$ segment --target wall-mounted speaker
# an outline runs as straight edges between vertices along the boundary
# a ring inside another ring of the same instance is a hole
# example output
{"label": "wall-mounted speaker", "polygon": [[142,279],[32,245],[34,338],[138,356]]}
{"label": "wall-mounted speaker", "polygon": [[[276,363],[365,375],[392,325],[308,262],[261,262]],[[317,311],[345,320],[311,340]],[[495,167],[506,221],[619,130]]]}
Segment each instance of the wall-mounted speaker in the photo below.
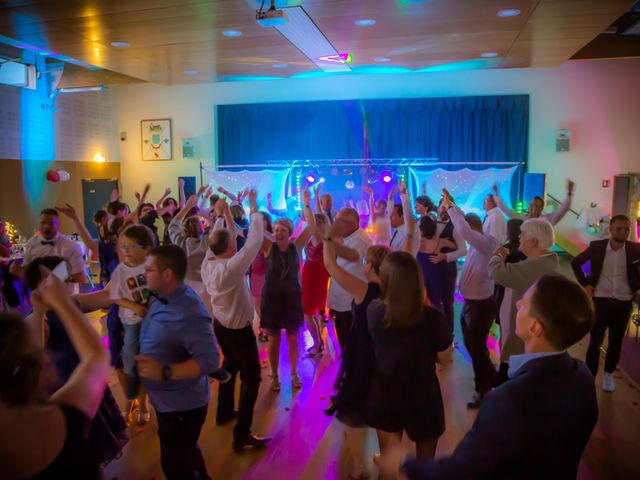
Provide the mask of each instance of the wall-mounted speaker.
{"label": "wall-mounted speaker", "polygon": [[197,147],[198,145],[196,140],[192,138],[186,138],[182,140],[182,154],[183,158],[194,158],[198,156]]}
{"label": "wall-mounted speaker", "polygon": [[556,152],[566,152],[570,151],[570,147],[571,133],[569,130],[560,130],[557,132],[556,145]]}
{"label": "wall-mounted speaker", "polygon": [[538,196],[544,199],[546,196],[547,185],[546,184],[546,174],[540,173],[524,173],[523,198],[524,204],[529,204],[534,197]]}

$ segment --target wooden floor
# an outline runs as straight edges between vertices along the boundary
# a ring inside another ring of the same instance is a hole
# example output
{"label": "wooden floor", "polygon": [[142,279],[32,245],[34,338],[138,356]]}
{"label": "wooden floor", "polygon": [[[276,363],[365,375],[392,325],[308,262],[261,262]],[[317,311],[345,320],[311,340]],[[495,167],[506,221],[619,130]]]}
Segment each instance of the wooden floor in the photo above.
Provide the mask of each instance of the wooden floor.
{"label": "wooden floor", "polygon": [[[270,391],[265,345],[260,344],[260,357],[263,365],[262,378],[253,427],[254,433],[273,436],[273,440],[267,449],[237,454],[231,450],[232,425],[215,426],[217,384],[212,384],[212,398],[207,419],[199,439],[209,474],[215,479],[345,479],[349,471],[350,461],[343,445],[343,425],[321,412],[327,406],[337,367],[337,342],[333,328],[330,323],[327,335],[328,351],[318,363],[306,359],[301,361],[299,371],[305,387],[292,393],[286,351],[286,342],[282,342],[283,347],[280,371],[282,390],[278,395]],[[634,457],[640,450],[640,390],[621,372],[616,372],[617,391],[611,395],[600,390],[601,378],[596,379],[600,412],[599,420],[583,457],[579,471],[579,480],[618,479],[625,480],[640,478],[640,461]],[[439,441],[437,455],[442,456],[451,452],[473,423],[476,414],[466,408],[466,402],[473,393],[473,373],[457,327],[456,335],[457,345],[453,364],[438,372],[444,398],[446,417],[446,431]],[[161,479],[160,456],[155,418],[144,428],[130,428],[130,440],[121,458],[108,465],[104,473],[104,479]],[[367,433],[367,456],[372,478],[377,478],[371,459],[377,448],[374,431]],[[587,338],[570,352],[583,360],[587,343]],[[114,376],[111,386],[119,401],[124,399]],[[311,339],[306,331],[301,340],[308,346]],[[456,313],[461,308],[457,302]]]}

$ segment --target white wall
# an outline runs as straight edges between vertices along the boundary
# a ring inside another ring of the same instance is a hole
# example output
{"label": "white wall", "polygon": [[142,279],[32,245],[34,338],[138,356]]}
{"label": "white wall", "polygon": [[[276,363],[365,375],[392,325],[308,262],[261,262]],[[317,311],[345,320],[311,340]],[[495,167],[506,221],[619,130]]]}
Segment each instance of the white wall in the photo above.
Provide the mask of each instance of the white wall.
{"label": "white wall", "polygon": [[[557,68],[532,69],[484,70],[432,73],[383,75],[359,75],[305,79],[225,83],[169,87],[150,85],[117,86],[118,132],[127,131],[127,142],[120,142],[121,175],[126,200],[133,201],[133,191],[149,181],[156,185],[153,192],[159,195],[166,185],[176,188],[176,177],[180,175],[199,175],[199,161],[212,165],[215,160],[215,134],[214,105],[221,104],[344,99],[454,96],[496,94],[530,94],[529,172],[548,172],[549,193],[559,197],[564,197],[566,177],[577,182],[574,204],[576,211],[594,201],[609,210],[613,190],[601,188],[602,179],[612,179],[615,174],[640,170],[640,60],[616,60],[593,62],[568,62]],[[140,119],[173,118],[174,160],[169,162],[141,162],[140,157]],[[182,159],[180,141],[188,136],[200,139],[201,159]],[[554,149],[557,129],[570,129],[572,134],[571,152],[558,154]],[[286,136],[296,132],[279,132]]]}

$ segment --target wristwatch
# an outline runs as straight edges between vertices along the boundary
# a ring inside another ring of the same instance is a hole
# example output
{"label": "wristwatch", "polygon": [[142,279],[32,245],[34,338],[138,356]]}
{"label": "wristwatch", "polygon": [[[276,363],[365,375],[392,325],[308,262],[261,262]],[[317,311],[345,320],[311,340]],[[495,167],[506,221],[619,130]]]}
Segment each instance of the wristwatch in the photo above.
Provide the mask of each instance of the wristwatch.
{"label": "wristwatch", "polygon": [[172,369],[170,365],[165,365],[162,367],[161,376],[163,381],[167,381],[171,379],[172,373]]}

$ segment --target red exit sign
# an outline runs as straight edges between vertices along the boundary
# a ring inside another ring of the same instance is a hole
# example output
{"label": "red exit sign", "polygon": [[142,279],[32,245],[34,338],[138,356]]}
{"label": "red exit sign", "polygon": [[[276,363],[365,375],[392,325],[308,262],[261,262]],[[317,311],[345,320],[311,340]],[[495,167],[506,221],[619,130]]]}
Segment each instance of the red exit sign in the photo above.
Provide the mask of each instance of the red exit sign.
{"label": "red exit sign", "polygon": [[605,188],[609,188],[611,183],[612,182],[608,179],[604,179],[603,181],[602,179],[602,187]]}

